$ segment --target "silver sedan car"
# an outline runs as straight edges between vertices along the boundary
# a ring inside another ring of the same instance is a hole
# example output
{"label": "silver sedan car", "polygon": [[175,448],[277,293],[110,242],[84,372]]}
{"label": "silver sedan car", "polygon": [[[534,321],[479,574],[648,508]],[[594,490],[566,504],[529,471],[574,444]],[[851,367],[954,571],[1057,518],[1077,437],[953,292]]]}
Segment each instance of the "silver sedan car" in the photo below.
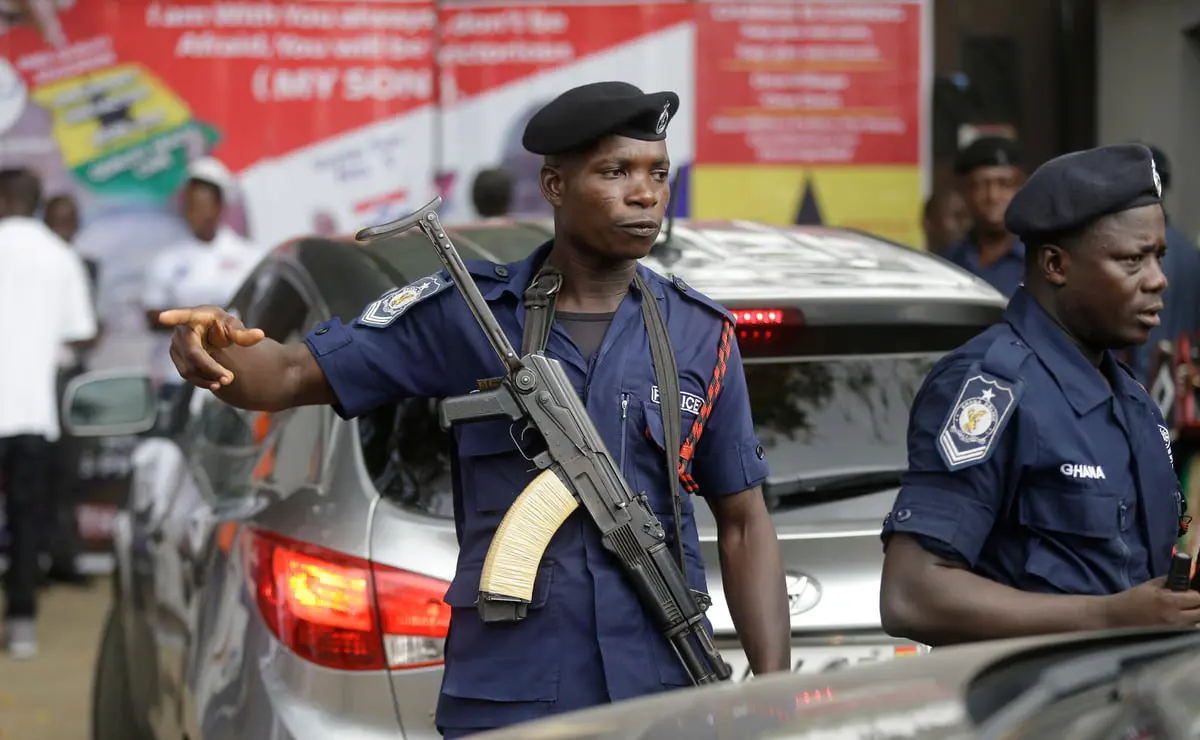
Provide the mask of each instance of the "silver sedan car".
{"label": "silver sedan car", "polygon": [[[190,386],[160,405],[145,374],[107,370],[79,377],[66,392],[67,423],[77,435],[143,434],[134,454],[128,503],[114,523],[115,597],[97,662],[95,740],[178,740],[439,737],[433,723],[450,609],[443,600],[457,557],[448,437],[438,426],[435,400],[411,399],[344,422],[328,407],[305,407],[272,414],[237,410]],[[938,258],[856,232],[818,227],[771,227],[749,222],[682,222],[645,264],[661,273],[677,275],[734,311],[757,428],[772,470],[764,491],[783,547],[791,609],[794,671],[817,673],[921,652],[922,646],[890,638],[880,628],[878,595],[882,554],[878,536],[906,461],[905,436],[909,405],[935,359],[999,319],[1006,300],[986,284]],[[423,236],[410,234],[366,247],[347,240],[304,238],[281,246],[265,257],[228,308],[278,342],[298,341],[315,323],[334,316],[349,320],[388,289],[438,270],[441,264]],[[508,262],[524,257],[552,234],[546,221],[458,225],[449,232],[464,258]],[[750,673],[723,596],[714,524],[704,506],[696,509],[713,602],[708,614],[736,682]]]}

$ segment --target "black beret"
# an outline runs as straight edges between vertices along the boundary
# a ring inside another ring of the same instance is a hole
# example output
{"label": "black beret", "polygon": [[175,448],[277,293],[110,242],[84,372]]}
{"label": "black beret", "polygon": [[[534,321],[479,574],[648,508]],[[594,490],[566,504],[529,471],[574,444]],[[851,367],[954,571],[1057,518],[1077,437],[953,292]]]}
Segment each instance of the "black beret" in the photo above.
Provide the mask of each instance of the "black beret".
{"label": "black beret", "polygon": [[1161,181],[1149,149],[1142,144],[1119,144],[1070,153],[1049,160],[1038,168],[1011,200],[1005,215],[1005,229],[1024,239],[1031,236],[1050,236],[1082,227],[1105,215],[1151,204],[1161,204]]}
{"label": "black beret", "polygon": [[617,135],[648,141],[665,140],[667,126],[678,110],[680,102],[675,92],[646,93],[632,84],[616,81],[607,81],[583,85],[564,92],[535,113],[526,126],[522,140],[523,147],[532,153],[545,156],[563,154],[584,150],[604,136]]}
{"label": "black beret", "polygon": [[1019,148],[1016,142],[1009,138],[997,136],[983,136],[975,140],[965,148],[959,152],[955,162],[955,174],[960,175],[965,175],[978,168],[997,166],[1019,166],[1020,158]]}

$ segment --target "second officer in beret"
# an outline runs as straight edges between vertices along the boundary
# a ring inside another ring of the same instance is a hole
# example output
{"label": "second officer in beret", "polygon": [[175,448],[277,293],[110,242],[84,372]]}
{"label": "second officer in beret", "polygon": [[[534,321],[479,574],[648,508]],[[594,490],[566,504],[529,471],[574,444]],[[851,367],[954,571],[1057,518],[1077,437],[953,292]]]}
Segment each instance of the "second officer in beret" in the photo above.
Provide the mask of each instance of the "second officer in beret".
{"label": "second officer in beret", "polygon": [[1168,432],[1159,410],[1112,351],[1144,343],[1159,320],[1166,283],[1160,264],[1165,242],[1160,179],[1148,148],[1131,143],[1063,155],[1042,165],[1011,201],[1005,225],[1028,246],[1023,286],[1012,297],[1003,320],[939,361],[927,377],[912,406],[908,440],[909,467],[882,534],[886,551],[879,607],[887,632],[933,645],[1003,637],[1107,627],[1200,624],[1200,593],[1167,591],[1163,584],[1181,524],[1181,494],[1172,463]]}
{"label": "second officer in beret", "polygon": [[1025,244],[1005,227],[1005,214],[1011,200],[1023,180],[1018,147],[1012,139],[996,136],[985,136],[977,139],[960,152],[955,163],[955,173],[959,178],[971,225],[966,236],[943,253],[947,259],[983,279],[1007,297],[1011,297],[1024,277]]}
{"label": "second officer in beret", "polygon": [[[675,92],[646,93],[625,82],[600,82],[568,90],[530,119],[522,143],[544,159],[539,186],[554,210],[555,235],[527,258],[510,264],[467,263],[479,289],[514,346],[521,346],[530,326],[529,343],[560,362],[633,490],[645,492],[670,539],[676,542],[673,500],[684,476],[666,474],[665,455],[686,448],[696,451],[687,471],[717,519],[725,595],[742,644],[756,675],[790,668],[790,617],[778,542],[760,489],[768,470],[751,419],[747,387],[736,342],[721,341],[733,318],[722,307],[678,280],[669,280],[639,265],[657,239],[670,196],[666,130],[680,103]],[[691,685],[688,676],[582,510],[573,514],[551,539],[539,569],[527,617],[519,623],[484,624],[475,608],[482,567],[500,520],[535,474],[504,421],[458,427],[455,514],[460,548],[456,574],[443,600],[452,608],[436,722],[447,739],[589,706]],[[171,355],[182,377],[238,408],[273,411],[306,404],[330,404],[346,419],[410,398],[444,398],[470,392],[502,371],[492,350],[444,269],[381,297],[349,323],[334,319],[317,326],[302,343],[279,345],[214,306],[166,311],[161,320],[176,326]],[[692,435],[699,409],[683,410],[679,438],[667,439],[641,301],[658,301],[675,351],[681,392],[712,401],[698,444],[682,444]],[[689,585],[703,593],[707,588],[691,496],[684,497],[679,523]],[[558,273],[555,320],[545,323],[526,304],[546,300]],[[709,384],[719,363],[725,369],[723,383]]]}

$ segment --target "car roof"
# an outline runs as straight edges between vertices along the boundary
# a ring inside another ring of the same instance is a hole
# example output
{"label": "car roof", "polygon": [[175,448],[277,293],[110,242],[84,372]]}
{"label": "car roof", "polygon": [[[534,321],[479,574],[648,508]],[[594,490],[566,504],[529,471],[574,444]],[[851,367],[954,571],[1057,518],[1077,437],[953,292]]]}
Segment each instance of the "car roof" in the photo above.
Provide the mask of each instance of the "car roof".
{"label": "car roof", "polygon": [[[842,301],[906,301],[918,296],[925,303],[971,304],[1002,309],[1007,299],[986,282],[940,257],[852,229],[821,226],[776,226],[741,220],[677,220],[671,227],[669,244],[665,232],[643,264],[662,275],[676,276],[720,303],[736,306],[766,299],[783,303],[808,299]],[[519,218],[445,224],[447,232],[463,259],[508,263],[520,260],[554,234],[551,220]],[[312,250],[315,242],[335,242],[360,252],[399,285],[440,270],[442,265],[428,240],[416,231],[361,245],[349,237],[297,240]],[[322,283],[329,279],[326,260],[321,260],[322,270],[309,269],[323,294]],[[360,306],[380,295],[374,283],[369,293],[357,298]]]}

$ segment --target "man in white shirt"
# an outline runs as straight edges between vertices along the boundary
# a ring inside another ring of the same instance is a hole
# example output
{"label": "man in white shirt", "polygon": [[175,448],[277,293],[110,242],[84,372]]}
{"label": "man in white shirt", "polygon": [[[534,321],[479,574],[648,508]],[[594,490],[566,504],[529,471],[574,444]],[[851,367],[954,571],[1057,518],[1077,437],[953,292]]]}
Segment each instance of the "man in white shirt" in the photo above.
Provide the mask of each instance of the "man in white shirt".
{"label": "man in white shirt", "polygon": [[160,325],[157,316],[164,310],[181,305],[225,305],[262,257],[261,250],[221,223],[224,205],[232,187],[232,176],[218,160],[206,157],[191,164],[183,195],[183,215],[192,234],[187,240],[167,247],[155,257],[144,275],[142,302],[150,330],[156,334],[151,357],[151,372],[161,389],[161,397],[167,401],[182,382],[169,355],[171,328]]}
{"label": "man in white shirt", "polygon": [[[45,525],[41,553],[49,558],[46,581],[81,586],[90,585],[91,577],[78,569],[78,560],[84,549],[77,522],[77,504],[84,486],[79,476],[81,458],[86,442],[63,429],[52,453],[45,505]],[[87,371],[89,356],[104,329],[99,317],[97,294],[98,290],[99,265],[97,260],[82,255],[73,246],[80,228],[80,209],[74,198],[66,194],[59,194],[45,200],[43,222],[71,248],[71,254],[82,263],[89,281],[93,306],[97,314],[97,337],[85,345],[66,345],[60,350],[57,395],[61,404],[66,387],[71,380]]]}
{"label": "man in white shirt", "polygon": [[85,343],[96,336],[97,325],[84,268],[63,241],[35,216],[42,197],[39,179],[26,169],[0,170],[0,314],[14,318],[0,325],[0,346],[4,347],[5,362],[0,363],[0,471],[6,503],[9,565],[5,578],[4,645],[15,658],[33,657],[37,648],[34,625],[43,506],[52,445],[61,435],[56,387],[59,353],[63,344]]}

